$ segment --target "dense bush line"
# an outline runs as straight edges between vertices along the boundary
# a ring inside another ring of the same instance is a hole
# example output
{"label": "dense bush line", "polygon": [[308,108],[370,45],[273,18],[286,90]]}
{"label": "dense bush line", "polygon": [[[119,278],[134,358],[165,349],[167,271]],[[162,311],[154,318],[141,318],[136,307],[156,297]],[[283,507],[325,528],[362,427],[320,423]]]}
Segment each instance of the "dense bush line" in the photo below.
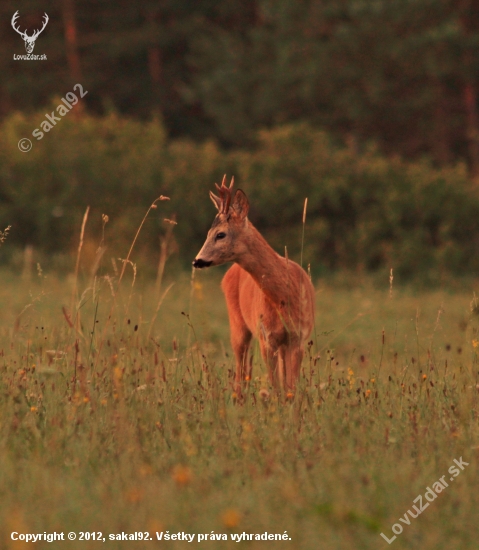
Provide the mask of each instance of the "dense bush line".
{"label": "dense bush line", "polygon": [[[354,148],[336,144],[324,133],[305,125],[284,126],[260,132],[252,150],[223,151],[214,142],[168,141],[162,122],[156,119],[146,123],[124,119],[113,114],[104,118],[68,115],[39,142],[30,135],[45,117],[40,113],[30,116],[15,114],[3,122],[0,132],[0,227],[12,226],[8,244],[1,251],[4,262],[13,251],[30,243],[47,257],[75,250],[82,217],[87,205],[91,207],[86,236],[92,247],[101,242],[102,213],[109,215],[104,237],[112,255],[124,255],[149,205],[161,194],[171,197],[152,212],[141,233],[135,260],[155,265],[158,249],[158,235],[165,231],[164,219],[176,215],[178,224],[174,231],[181,261],[188,264],[201,245],[215,213],[207,193],[224,173],[234,174],[238,186],[244,189],[250,198],[252,220],[280,253],[286,245],[291,256],[300,258],[303,200],[308,197],[308,214],[305,231],[304,263],[310,263],[316,273],[340,270],[362,272],[393,268],[403,278],[426,276],[436,280],[445,275],[479,274],[479,193],[468,178],[466,169],[463,165],[437,170],[427,161],[407,163],[398,158],[384,158],[371,146],[359,152]],[[34,148],[26,154],[18,150],[17,143],[21,137],[31,137]]]}

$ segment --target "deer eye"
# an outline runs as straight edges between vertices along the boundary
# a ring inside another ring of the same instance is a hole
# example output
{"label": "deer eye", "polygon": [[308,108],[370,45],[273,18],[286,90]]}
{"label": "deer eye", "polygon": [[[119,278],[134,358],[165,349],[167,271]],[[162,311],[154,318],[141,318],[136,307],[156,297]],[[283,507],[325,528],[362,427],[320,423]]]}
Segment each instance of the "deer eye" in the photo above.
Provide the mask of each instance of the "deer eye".
{"label": "deer eye", "polygon": [[219,240],[222,239],[226,237],[226,234],[224,232],[220,232],[215,236],[215,240]]}

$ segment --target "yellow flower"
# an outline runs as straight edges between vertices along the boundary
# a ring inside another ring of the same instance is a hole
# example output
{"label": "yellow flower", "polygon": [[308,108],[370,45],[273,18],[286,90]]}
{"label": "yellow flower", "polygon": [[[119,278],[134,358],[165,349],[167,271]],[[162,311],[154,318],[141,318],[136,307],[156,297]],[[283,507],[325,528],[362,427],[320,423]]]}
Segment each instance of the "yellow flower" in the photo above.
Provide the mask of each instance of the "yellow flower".
{"label": "yellow flower", "polygon": [[175,482],[178,486],[184,486],[188,485],[191,481],[192,477],[192,473],[190,468],[182,465],[178,465],[173,468],[172,477]]}
{"label": "yellow flower", "polygon": [[354,372],[349,366],[348,369],[348,374],[347,379],[349,383],[349,387],[352,388],[353,388],[355,381],[354,376]]}
{"label": "yellow flower", "polygon": [[202,301],[204,297],[203,292],[203,287],[201,283],[199,282],[195,282],[193,286],[197,297],[200,301]]}
{"label": "yellow flower", "polygon": [[151,466],[148,464],[143,464],[139,466],[138,471],[141,477],[146,477],[152,474],[153,470]]}
{"label": "yellow flower", "polygon": [[241,519],[241,514],[235,509],[228,509],[222,514],[221,518],[222,522],[226,528],[232,529],[238,526]]}
{"label": "yellow flower", "polygon": [[125,494],[125,498],[128,502],[133,503],[137,503],[141,501],[143,499],[144,495],[144,491],[142,489],[134,488],[130,488]]}
{"label": "yellow flower", "polygon": [[37,412],[37,407],[33,406],[31,406],[30,409],[30,411],[34,413],[35,412]]}

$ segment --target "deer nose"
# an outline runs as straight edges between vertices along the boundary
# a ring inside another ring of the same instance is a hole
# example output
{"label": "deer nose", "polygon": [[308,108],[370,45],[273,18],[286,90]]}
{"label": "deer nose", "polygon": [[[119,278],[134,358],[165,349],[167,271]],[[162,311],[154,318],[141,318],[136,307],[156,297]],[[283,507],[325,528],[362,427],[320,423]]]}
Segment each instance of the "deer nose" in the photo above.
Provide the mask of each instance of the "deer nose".
{"label": "deer nose", "polygon": [[210,261],[208,262],[201,259],[195,259],[192,263],[194,268],[202,268],[211,266],[212,262]]}

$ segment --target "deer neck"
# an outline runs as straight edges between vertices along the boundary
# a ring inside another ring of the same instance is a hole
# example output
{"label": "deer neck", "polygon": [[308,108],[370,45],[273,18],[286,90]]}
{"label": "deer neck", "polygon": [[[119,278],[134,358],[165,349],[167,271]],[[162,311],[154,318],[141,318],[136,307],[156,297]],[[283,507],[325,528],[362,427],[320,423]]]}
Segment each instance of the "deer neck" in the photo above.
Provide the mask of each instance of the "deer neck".
{"label": "deer neck", "polygon": [[284,301],[290,285],[285,259],[278,255],[253,225],[249,221],[248,230],[245,238],[246,250],[236,261],[243,269],[249,273],[268,298],[275,304],[279,304]]}

